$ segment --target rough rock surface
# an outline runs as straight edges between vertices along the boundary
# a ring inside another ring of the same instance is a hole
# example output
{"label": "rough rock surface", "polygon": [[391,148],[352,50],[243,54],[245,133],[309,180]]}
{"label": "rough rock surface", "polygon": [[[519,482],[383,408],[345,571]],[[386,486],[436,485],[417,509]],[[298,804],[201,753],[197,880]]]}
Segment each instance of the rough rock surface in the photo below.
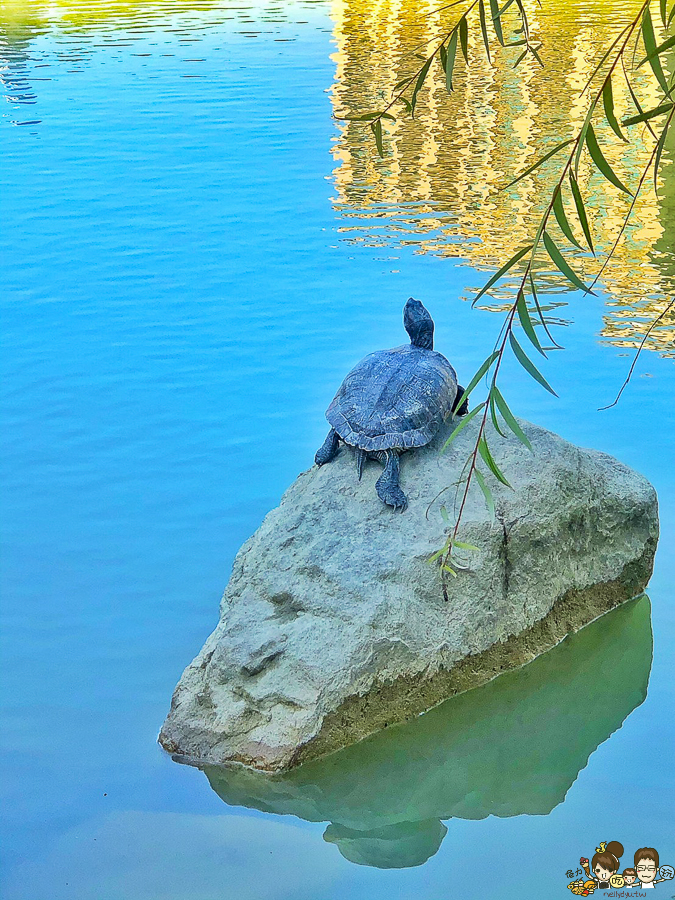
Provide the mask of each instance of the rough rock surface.
{"label": "rough rock surface", "polygon": [[357,480],[353,450],[344,446],[335,461],[301,474],[239,552],[222,602],[220,622],[177,686],[159,741],[170,752],[204,763],[239,763],[270,771],[280,771],[349,744],[392,723],[412,717],[456,693],[483,683],[506,669],[524,664],[603,612],[641,592],[650,577],[658,535],[657,499],[649,482],[607,454],[580,449],[538,426],[520,421],[533,446],[533,454],[514,438],[487,433],[493,456],[513,487],[509,489],[488,476],[497,508],[492,522],[478,486],[472,487],[462,520],[461,539],[481,549],[467,552],[467,567],[451,580],[448,603],[443,598],[439,568],[427,560],[444,543],[446,526],[439,506],[452,507],[455,484],[477,434],[475,418],[443,456],[438,453],[448,430],[426,447],[401,457],[401,484],[410,502],[403,515],[380,503],[374,487],[383,467],[367,462],[361,483]]}

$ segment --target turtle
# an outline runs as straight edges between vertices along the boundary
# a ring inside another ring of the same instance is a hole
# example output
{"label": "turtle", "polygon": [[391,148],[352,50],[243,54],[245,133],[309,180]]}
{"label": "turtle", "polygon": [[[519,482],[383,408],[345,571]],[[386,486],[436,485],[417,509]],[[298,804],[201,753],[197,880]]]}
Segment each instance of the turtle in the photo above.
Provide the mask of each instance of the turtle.
{"label": "turtle", "polygon": [[320,467],[331,461],[338,453],[341,441],[355,449],[358,477],[360,481],[366,458],[378,459],[384,466],[384,471],[376,483],[377,494],[384,503],[402,512],[407,508],[408,501],[399,484],[399,456],[402,452],[428,444],[451,414],[465,415],[469,411],[466,399],[455,409],[466,390],[458,384],[455,370],[443,355],[433,350],[434,322],[429,312],[419,300],[410,297],[404,306],[403,323],[410,337],[410,344],[372,353],[362,359],[346,376],[326,412],[326,417],[331,427],[327,437],[315,456],[315,463]]}

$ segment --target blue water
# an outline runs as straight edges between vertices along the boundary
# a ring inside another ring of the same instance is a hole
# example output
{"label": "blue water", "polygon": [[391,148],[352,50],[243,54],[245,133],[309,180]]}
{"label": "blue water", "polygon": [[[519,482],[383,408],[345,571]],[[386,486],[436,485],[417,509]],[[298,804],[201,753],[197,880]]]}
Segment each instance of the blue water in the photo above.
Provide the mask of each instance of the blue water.
{"label": "blue water", "polygon": [[5,826],[2,896],[10,900],[213,900],[217,898],[401,898],[566,896],[564,871],[603,839],[659,848],[663,862],[674,863],[673,792],[672,584],[675,580],[675,477],[673,470],[675,370],[671,360],[645,354],[619,407],[598,413],[622,383],[628,362],[617,349],[599,344],[604,298],[572,298],[564,353],[552,355],[544,370],[561,395],[556,401],[515,368],[506,370],[504,382],[515,411],[579,444],[611,453],[652,480],[660,498],[661,538],[651,586],[654,655],[647,698],[593,754],[561,803],[549,814],[451,821],[439,850],[425,865],[393,871],[353,864],[322,838],[325,824],[223,804],[201,772],[174,764],[155,743],[174,685],[217,621],[218,602],[236,551],[299,472],[308,467],[326,432],[324,410],[348,367],[369,350],[401,343],[401,307],[410,294],[421,298],[436,317],[436,344],[466,379],[486,356],[501,321],[492,313],[472,309],[458,295],[483,283],[485,274],[403,246],[380,250],[345,242],[332,204],[331,25],[326,4],[298,4],[279,15],[205,7],[204,14],[130,16],[104,26],[60,22],[43,12],[44,25],[8,30],[0,173],[3,319],[3,437],[2,804]]}

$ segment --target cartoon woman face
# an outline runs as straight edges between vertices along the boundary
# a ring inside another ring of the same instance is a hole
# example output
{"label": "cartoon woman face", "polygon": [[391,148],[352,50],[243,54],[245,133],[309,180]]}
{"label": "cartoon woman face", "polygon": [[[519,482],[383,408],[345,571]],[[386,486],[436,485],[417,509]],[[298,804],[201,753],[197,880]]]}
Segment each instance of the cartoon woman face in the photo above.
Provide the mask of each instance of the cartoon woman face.
{"label": "cartoon woman face", "polygon": [[594,869],[594,873],[600,882],[608,882],[610,878],[615,872],[617,870],[613,870],[605,868],[599,863],[597,863]]}

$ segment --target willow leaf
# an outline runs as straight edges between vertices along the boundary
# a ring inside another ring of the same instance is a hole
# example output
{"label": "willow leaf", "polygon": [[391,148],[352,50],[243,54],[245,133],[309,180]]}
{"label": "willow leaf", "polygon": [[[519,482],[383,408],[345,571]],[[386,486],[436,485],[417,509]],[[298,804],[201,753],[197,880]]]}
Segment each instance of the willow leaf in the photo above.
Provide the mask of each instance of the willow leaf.
{"label": "willow leaf", "polygon": [[506,437],[506,434],[501,430],[498,419],[495,406],[495,402],[494,397],[491,390],[489,397],[490,414],[493,425],[495,429],[502,437]]}
{"label": "willow leaf", "polygon": [[501,14],[499,10],[497,0],[490,0],[490,7],[494,30],[498,40],[501,45],[504,46],[504,39],[500,16]]}
{"label": "willow leaf", "polygon": [[566,215],[563,204],[562,195],[562,186],[557,190],[553,205],[553,211],[557,222],[563,233],[569,241],[580,249],[584,249],[574,236]]}
{"label": "willow leaf", "polygon": [[672,118],[672,113],[663,129],[658,142],[655,154],[654,163],[654,169],[653,173],[655,194],[658,192],[658,174],[661,156],[662,154]]}
{"label": "willow leaf", "polygon": [[675,105],[671,102],[667,102],[653,109],[622,120],[622,125],[627,126],[644,122],[663,114],[669,111]]}
{"label": "willow leaf", "polygon": [[508,333],[511,346],[516,357],[526,371],[547,390],[555,396],[559,396],[557,394],[523,351],[515,337],[512,331]]}
{"label": "willow leaf", "polygon": [[384,158],[383,144],[382,133],[382,125],[380,119],[377,119],[375,122],[371,123],[370,127],[375,137],[378,153],[380,157]]}
{"label": "willow leaf", "polygon": [[527,47],[517,58],[513,66],[514,69],[518,67],[518,66],[523,60],[527,55],[528,49],[527,51]]}
{"label": "willow leaf", "polygon": [[474,545],[468,543],[455,540],[452,544],[453,548],[456,547],[460,549],[469,550],[473,551],[480,552],[480,548],[479,548]]}
{"label": "willow leaf", "polygon": [[646,62],[651,60],[652,56],[656,56],[660,55],[675,44],[675,36],[672,36],[654,49],[653,54],[644,57],[638,64],[636,68],[640,67]]}
{"label": "willow leaf", "polygon": [[562,149],[572,143],[574,139],[569,139],[559,144],[541,158],[535,163],[519,175],[505,186],[506,189],[524,178],[557,153]]}
{"label": "willow leaf", "polygon": [[604,110],[607,121],[614,132],[623,142],[628,142],[626,138],[621,131],[615,115],[614,106],[612,80],[609,76],[602,92],[602,97]]}
{"label": "willow leaf", "polygon": [[443,548],[437,551],[427,559],[427,563],[432,563],[447,553],[451,546],[450,541],[448,541]]}
{"label": "willow leaf", "polygon": [[444,452],[466,426],[486,405],[486,400],[472,410],[467,416],[463,417],[461,422],[459,424],[453,431],[441,448],[441,453]]}
{"label": "willow leaf", "polygon": [[675,5],[674,3],[670,10],[668,17],[667,23],[667,27],[671,25],[670,24],[672,20],[675,16]]}
{"label": "willow leaf", "polygon": [[506,486],[511,487],[510,483],[508,481],[497,465],[490,451],[484,436],[481,436],[478,447],[480,455],[494,476],[502,483]]}
{"label": "willow leaf", "polygon": [[667,0],[660,0],[660,11],[662,22],[665,28],[667,24]]}
{"label": "willow leaf", "polygon": [[425,80],[432,62],[433,56],[429,57],[420,71],[415,85],[411,99],[411,104],[413,113],[413,117],[418,93],[422,86]]}
{"label": "willow leaf", "polygon": [[495,516],[495,505],[493,497],[489,487],[488,487],[482,474],[478,468],[474,468],[474,472],[478,484],[484,496],[490,517],[492,522],[494,522]]}
{"label": "willow leaf", "polygon": [[460,21],[458,27],[461,50],[466,63],[468,63],[468,24],[465,15]]}
{"label": "willow leaf", "polygon": [[483,287],[472,303],[473,307],[481,297],[508,271],[524,256],[531,250],[533,245],[529,245],[518,250],[516,254],[495,273]]}
{"label": "willow leaf", "polygon": [[533,54],[538,63],[539,63],[540,67],[545,68],[543,61],[539,55],[538,50],[542,46],[536,47],[531,42],[528,46],[529,51]]}
{"label": "willow leaf", "polygon": [[519,319],[524,330],[527,336],[535,348],[544,356],[546,355],[542,348],[533,326],[527,306],[524,293],[521,289],[518,294],[516,307]]}
{"label": "willow leaf", "polygon": [[643,40],[647,57],[653,72],[665,94],[669,95],[669,90],[666,78],[662,68],[658,54],[656,52],[656,42],[651,15],[650,8],[648,4],[643,12],[641,27]]}
{"label": "willow leaf", "polygon": [[543,238],[545,247],[551,259],[559,270],[574,286],[587,293],[594,294],[592,290],[583,283],[577,274],[571,267],[564,258],[558,247],[548,233],[544,231]]}
{"label": "willow leaf", "polygon": [[533,277],[531,272],[528,273],[528,277],[532,294],[540,321],[544,329],[552,344],[558,349],[564,349],[555,340],[549,330],[546,319],[543,314],[543,310],[539,302]]}
{"label": "willow leaf", "polygon": [[503,7],[497,12],[496,18],[500,18],[510,7],[516,0],[507,0]]}
{"label": "willow leaf", "polygon": [[515,418],[512,413],[499,389],[495,385],[493,389],[495,394],[495,399],[498,407],[506,423],[519,440],[531,451],[533,451],[532,445]]}
{"label": "willow leaf", "polygon": [[446,60],[445,64],[446,86],[448,92],[453,92],[453,74],[456,56],[458,34],[456,29],[452,34],[448,43]]}
{"label": "willow leaf", "polygon": [[595,256],[593,242],[582,196],[576,179],[570,172],[570,184],[577,214],[589,247]]}
{"label": "willow leaf", "polygon": [[604,177],[618,188],[632,196],[632,192],[622,183],[607,161],[597,141],[593,127],[589,123],[586,139],[586,143],[590,154],[595,164]]}
{"label": "willow leaf", "polygon": [[479,0],[479,14],[481,30],[488,62],[491,62],[491,58],[489,46],[489,40],[486,21],[485,9],[483,0]]}

